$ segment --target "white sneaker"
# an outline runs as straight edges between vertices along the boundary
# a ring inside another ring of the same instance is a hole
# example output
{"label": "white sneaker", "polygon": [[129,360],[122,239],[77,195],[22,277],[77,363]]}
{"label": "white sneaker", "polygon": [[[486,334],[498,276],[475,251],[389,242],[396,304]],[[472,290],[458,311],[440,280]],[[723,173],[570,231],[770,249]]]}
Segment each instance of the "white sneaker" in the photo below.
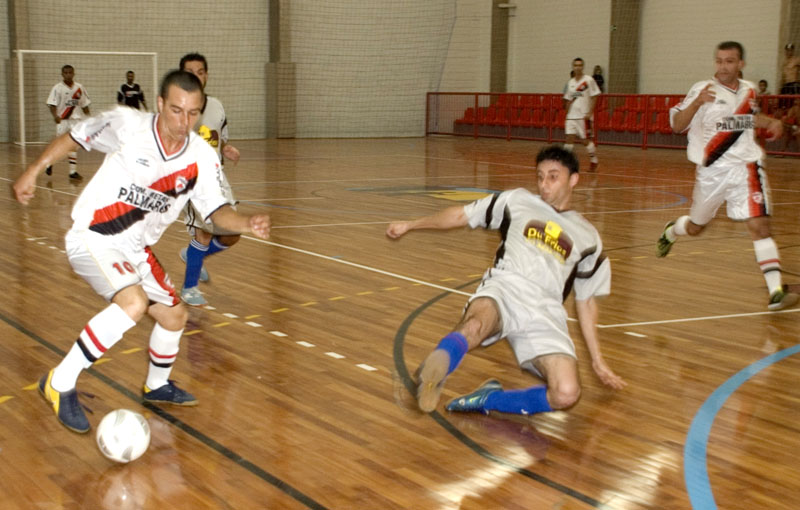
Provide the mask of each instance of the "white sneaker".
{"label": "white sneaker", "polygon": [[189,288],[183,288],[180,293],[182,300],[189,305],[194,306],[202,306],[207,304],[207,302],[202,295],[197,286]]}

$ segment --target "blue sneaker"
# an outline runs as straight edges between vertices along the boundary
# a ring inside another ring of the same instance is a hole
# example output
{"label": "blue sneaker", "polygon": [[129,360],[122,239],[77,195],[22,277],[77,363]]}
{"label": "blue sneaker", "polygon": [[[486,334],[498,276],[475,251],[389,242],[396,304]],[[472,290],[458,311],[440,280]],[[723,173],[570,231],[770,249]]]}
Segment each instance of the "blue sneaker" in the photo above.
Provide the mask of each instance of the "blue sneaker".
{"label": "blue sneaker", "polygon": [[54,370],[51,370],[48,374],[42,377],[39,382],[38,387],[39,391],[43,398],[51,404],[59,421],[67,428],[76,433],[87,433],[90,428],[90,424],[78,399],[77,391],[75,388],[65,392],[59,392],[53,389],[51,382]]}
{"label": "blue sneaker", "polygon": [[[199,277],[199,281],[205,283],[209,281],[210,277],[208,272],[203,265],[201,269]],[[187,247],[184,247],[179,254],[181,259],[185,265],[187,258]]]}
{"label": "blue sneaker", "polygon": [[503,390],[501,383],[493,378],[485,382],[476,390],[469,394],[457,397],[449,402],[446,407],[447,411],[454,412],[481,412],[484,414],[489,414],[489,411],[484,408],[487,399],[490,394]]}
{"label": "blue sneaker", "polygon": [[197,286],[189,288],[182,288],[180,292],[180,296],[183,301],[192,306],[204,306],[208,304]]}
{"label": "blue sneaker", "polygon": [[155,403],[165,403],[183,406],[194,406],[198,404],[197,399],[192,395],[186,391],[177,387],[172,379],[168,383],[156,389],[150,390],[145,384],[143,390],[143,400]]}

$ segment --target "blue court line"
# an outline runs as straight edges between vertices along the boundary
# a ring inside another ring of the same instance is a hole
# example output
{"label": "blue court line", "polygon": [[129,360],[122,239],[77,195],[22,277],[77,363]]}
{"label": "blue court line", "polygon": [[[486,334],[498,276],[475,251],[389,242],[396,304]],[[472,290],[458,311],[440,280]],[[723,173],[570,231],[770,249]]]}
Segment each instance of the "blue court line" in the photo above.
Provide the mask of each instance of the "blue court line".
{"label": "blue court line", "polygon": [[799,344],[768,356],[748,366],[730,378],[713,392],[700,408],[692,422],[687,437],[684,449],[684,466],[685,482],[691,505],[694,510],[716,510],[717,508],[711,489],[707,468],[707,443],[711,427],[716,415],[730,396],[735,391],[744,383],[763,369],[787,357],[800,352]]}

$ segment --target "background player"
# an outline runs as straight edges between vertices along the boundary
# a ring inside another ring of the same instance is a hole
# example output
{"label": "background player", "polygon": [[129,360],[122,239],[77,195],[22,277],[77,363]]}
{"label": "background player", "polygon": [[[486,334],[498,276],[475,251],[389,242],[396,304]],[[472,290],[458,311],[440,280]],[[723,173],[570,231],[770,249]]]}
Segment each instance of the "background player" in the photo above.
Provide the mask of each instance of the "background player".
{"label": "background player", "polygon": [[587,149],[590,159],[590,171],[595,171],[599,163],[593,141],[592,123],[597,95],[602,94],[593,77],[583,74],[584,62],[582,58],[575,58],[572,63],[573,73],[565,88],[564,98],[564,106],[567,111],[565,125],[566,142],[564,147],[568,150],[572,151],[576,136]]}
{"label": "background player", "polygon": [[[53,86],[47,100],[47,104],[56,125],[56,135],[59,136],[69,131],[73,125],[90,114],[89,106],[91,102],[85,89],[81,84],[74,81],[74,68],[70,65],[64,65],[61,70],[62,80]],[[82,176],[77,171],[77,151],[71,151],[67,154],[69,163],[69,178],[78,181],[82,180]],[[47,175],[52,175],[52,162],[45,170]]]}
{"label": "background player", "polygon": [[121,85],[117,93],[117,103],[121,105],[126,105],[136,109],[140,109],[140,102],[145,111],[148,109],[146,103],[144,95],[139,84],[134,82],[135,78],[135,73],[130,69],[126,74],[126,82]]}
{"label": "background player", "polygon": [[680,133],[688,130],[688,159],[696,165],[696,177],[690,213],[668,223],[657,243],[657,255],[662,258],[667,255],[679,235],[697,236],[714,217],[719,207],[725,202],[728,216],[735,221],[744,221],[753,242],[756,259],[763,273],[769,293],[768,310],[777,310],[794,305],[798,299],[797,295],[786,290],[783,285],[777,245],[771,237],[769,217],[772,207],[767,177],[761,162],[764,152],[754,138],[754,131],[759,128],[766,128],[772,139],[780,138],[782,131],[781,121],[756,112],[756,91],[753,83],[737,78],[745,64],[743,47],[737,41],[725,41],[717,46],[715,61],[716,72],[713,79],[695,83],[681,103],[670,109],[670,122],[674,132]]}
{"label": "background player", "polygon": [[[203,258],[225,250],[239,241],[240,235],[204,221],[190,203],[186,210],[186,222],[193,236],[188,247],[181,250],[180,257],[186,264],[184,283],[180,295],[186,303],[195,306],[201,306],[207,303],[198,288],[198,281],[209,281],[208,273],[203,266]],[[238,149],[228,144],[228,130],[224,109],[220,101],[214,97],[206,95],[201,117],[194,130],[215,149],[223,165],[226,158],[238,163],[240,155]],[[191,73],[198,77],[205,89],[208,77],[208,67],[205,57],[197,53],[184,55],[180,62],[180,69]],[[236,203],[223,169],[220,173],[222,187],[231,206]]]}
{"label": "background player", "polygon": [[468,226],[503,231],[503,240],[493,267],[486,272],[455,330],[443,338],[417,371],[418,385],[417,399],[421,411],[430,412],[436,408],[446,377],[455,370],[466,353],[481,344],[488,345],[502,338],[509,340],[520,367],[545,380],[546,384],[519,390],[504,390],[497,380],[488,381],[473,393],[453,400],[446,406],[449,411],[477,411],[487,413],[491,410],[519,414],[528,414],[568,408],[578,401],[580,390],[575,350],[567,328],[567,315],[562,302],[570,292],[574,280],[576,306],[582,333],[592,359],[592,366],[603,383],[619,390],[627,384],[606,365],[600,350],[597,332],[597,306],[594,297],[610,294],[611,265],[602,251],[602,242],[596,229],[578,213],[569,209],[572,191],[578,180],[578,161],[572,152],[552,145],[542,150],[536,158],[540,196],[521,188],[493,195],[464,206],[452,206],[433,215],[410,221],[392,222],[385,233],[394,240],[415,229],[450,229]]}
{"label": "background player", "polygon": [[59,365],[39,380],[39,391],[52,405],[60,422],[75,432],[86,433],[90,426],[78,400],[76,385],[80,373],[95,362],[147,313],[156,321],[149,340],[149,369],[143,390],[144,401],[194,406],[198,400],[168,379],[179,350],[179,342],[189,313],[176,296],[174,287],[151,249],[171,223],[176,220],[187,201],[191,200],[202,215],[232,231],[252,233],[261,238],[268,238],[270,226],[268,215],[244,216],[228,205],[219,183],[220,164],[213,150],[190,130],[200,115],[204,99],[201,82],[191,73],[172,71],[163,79],[158,100],[158,114],[154,115],[127,108],[117,108],[77,124],[71,131],[56,138],[14,183],[16,199],[26,205],[33,196],[37,177],[45,166],[79,147],[106,152],[104,162],[78,198],[72,210],[73,225],[66,237],[67,256],[74,270],[111,304],[89,320],[74,345]]}

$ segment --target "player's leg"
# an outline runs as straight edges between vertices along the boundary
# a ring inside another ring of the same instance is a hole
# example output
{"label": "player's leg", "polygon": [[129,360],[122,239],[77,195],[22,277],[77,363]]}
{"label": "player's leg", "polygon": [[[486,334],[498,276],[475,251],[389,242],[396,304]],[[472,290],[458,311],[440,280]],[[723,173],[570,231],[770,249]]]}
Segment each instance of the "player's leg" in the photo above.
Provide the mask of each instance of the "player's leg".
{"label": "player's leg", "polygon": [[432,412],[437,406],[446,377],[455,370],[467,352],[476,347],[486,338],[498,332],[500,325],[500,314],[495,300],[487,297],[478,297],[470,302],[462,318],[453,331],[444,337],[419,367],[417,371],[417,398],[420,409],[425,412]]}
{"label": "player's leg", "polygon": [[793,292],[788,291],[783,284],[781,271],[779,250],[770,233],[769,217],[764,216],[750,219],[745,223],[753,241],[755,258],[764,277],[769,294],[768,309],[773,311],[788,308],[798,303],[799,296]]}
{"label": "player's leg", "polygon": [[726,188],[721,184],[720,180],[713,177],[703,177],[698,173],[693,191],[692,204],[689,214],[668,222],[657,242],[657,248],[656,252],[658,257],[665,257],[670,251],[678,236],[695,236],[700,234],[714,217],[717,211],[724,201]]}
{"label": "player's leg", "polygon": [[90,319],[61,363],[40,380],[39,389],[43,396],[50,402],[62,424],[75,432],[85,432],[89,430],[89,424],[78,400],[76,388],[77,380],[82,371],[88,368],[121,339],[124,333],[135,325],[145,312],[147,305],[147,298],[139,284],[140,279],[133,265],[123,253],[112,251],[89,251],[83,242],[73,243],[68,239],[67,244],[69,260],[77,274],[84,278],[100,295],[111,301],[110,305]]}
{"label": "player's leg", "polygon": [[[82,181],[82,176],[77,171],[77,151],[72,151],[68,153],[69,171],[69,178],[75,181]],[[57,126],[57,134],[60,135],[69,131],[76,122],[66,119],[60,122]]]}
{"label": "player's leg", "polygon": [[590,119],[584,119],[583,124],[584,131],[582,141],[585,146],[590,157],[590,162],[589,171],[591,172],[596,171],[599,164],[599,160],[596,155],[596,147],[593,140],[593,121]]}
{"label": "player's leg", "polygon": [[203,297],[198,288],[198,284],[201,279],[207,282],[208,278],[207,272],[203,279],[203,260],[209,250],[213,235],[199,228],[195,227],[194,232],[194,237],[190,242],[187,248],[181,252],[181,257],[186,263],[183,287],[180,294],[182,299],[188,304],[194,306],[201,306],[208,303]]}
{"label": "player's leg", "polygon": [[174,289],[170,280],[155,257],[151,256],[148,260],[150,271],[142,280],[142,286],[151,304],[146,311],[156,322],[149,338],[149,359],[148,372],[143,391],[144,400],[152,402],[160,402],[178,405],[197,405],[197,400],[193,395],[178,387],[169,377],[178,354],[180,342],[188,316],[188,311],[174,295]]}
{"label": "player's leg", "polygon": [[573,151],[576,135],[578,132],[577,127],[574,120],[568,119],[565,122],[565,138],[564,149],[569,151]]}

